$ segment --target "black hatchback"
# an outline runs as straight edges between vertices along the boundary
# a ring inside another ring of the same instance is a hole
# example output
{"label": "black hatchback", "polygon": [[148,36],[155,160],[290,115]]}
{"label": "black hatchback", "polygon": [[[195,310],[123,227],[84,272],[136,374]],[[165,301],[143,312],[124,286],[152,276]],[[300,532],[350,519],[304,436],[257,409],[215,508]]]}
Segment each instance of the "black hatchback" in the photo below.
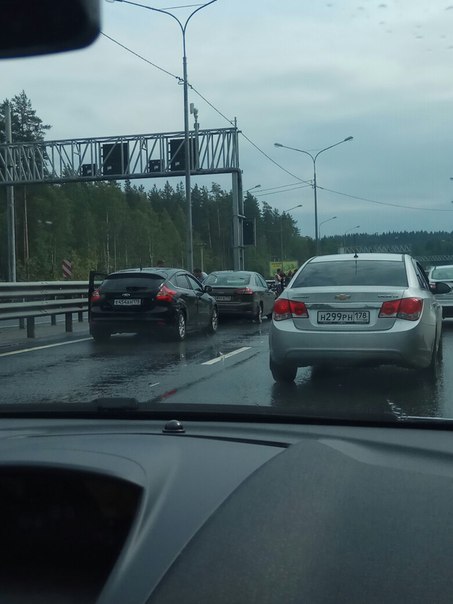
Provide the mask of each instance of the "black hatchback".
{"label": "black hatchback", "polygon": [[159,268],[142,268],[122,270],[105,275],[94,272],[90,272],[89,293],[89,321],[90,333],[96,341],[106,341],[113,333],[133,333],[150,334],[160,331],[167,334],[173,339],[179,341],[183,340],[189,331],[203,330],[211,334],[217,330],[218,314],[216,300],[209,294],[210,288],[202,285],[193,275],[183,269],[157,267]]}

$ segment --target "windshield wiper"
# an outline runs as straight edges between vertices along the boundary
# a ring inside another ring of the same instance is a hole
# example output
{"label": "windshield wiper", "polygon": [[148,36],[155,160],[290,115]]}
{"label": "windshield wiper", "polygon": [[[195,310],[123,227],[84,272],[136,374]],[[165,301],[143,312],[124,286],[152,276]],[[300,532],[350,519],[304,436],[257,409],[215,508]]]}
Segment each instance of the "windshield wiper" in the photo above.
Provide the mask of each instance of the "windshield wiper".
{"label": "windshield wiper", "polygon": [[423,424],[429,427],[443,427],[451,429],[453,428],[453,418],[448,418],[433,416],[434,417],[424,416],[417,416],[403,415],[397,419],[403,423],[419,424]]}

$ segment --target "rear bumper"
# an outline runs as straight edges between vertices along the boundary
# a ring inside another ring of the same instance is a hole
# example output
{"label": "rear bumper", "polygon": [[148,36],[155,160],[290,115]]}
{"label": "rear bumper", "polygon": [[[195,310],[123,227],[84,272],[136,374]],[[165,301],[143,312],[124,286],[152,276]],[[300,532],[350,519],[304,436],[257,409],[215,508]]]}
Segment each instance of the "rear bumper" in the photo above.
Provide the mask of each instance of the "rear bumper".
{"label": "rear bumper", "polygon": [[149,333],[158,329],[168,327],[174,324],[175,316],[167,312],[159,314],[147,314],[143,313],[140,317],[134,316],[123,316],[117,317],[109,315],[107,316],[91,314],[89,322],[90,333],[94,330],[102,330],[111,333]]}
{"label": "rear bumper", "polygon": [[324,364],[337,365],[369,365],[392,364],[405,367],[420,368],[427,367],[431,361],[434,338],[434,329],[431,336],[425,326],[419,323],[412,324],[408,323],[403,330],[364,332],[303,331],[295,328],[292,321],[273,322],[270,331],[270,356],[275,363],[282,364],[289,363],[299,367]]}
{"label": "rear bumper", "polygon": [[442,308],[442,316],[445,317],[453,317],[453,300],[451,299],[444,299],[440,296],[436,297],[438,301]]}
{"label": "rear bumper", "polygon": [[254,303],[247,302],[243,303],[227,303],[217,302],[217,306],[219,315],[252,315],[256,312],[256,307]]}

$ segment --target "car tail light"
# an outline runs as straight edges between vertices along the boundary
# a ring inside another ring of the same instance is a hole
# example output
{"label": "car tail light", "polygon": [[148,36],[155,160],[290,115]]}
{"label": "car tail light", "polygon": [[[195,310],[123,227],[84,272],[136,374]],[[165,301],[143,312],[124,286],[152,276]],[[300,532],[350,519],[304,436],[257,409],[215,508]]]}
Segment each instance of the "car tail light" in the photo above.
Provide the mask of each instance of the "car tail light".
{"label": "car tail light", "polygon": [[394,300],[384,302],[381,307],[379,314],[379,318],[396,318],[398,314],[399,309],[401,300],[400,299]]}
{"label": "car tail light", "polygon": [[387,301],[382,304],[379,314],[379,318],[399,318],[414,321],[420,317],[423,307],[423,300],[419,298],[404,298],[396,300]]}
{"label": "car tail light", "polygon": [[283,298],[278,298],[274,304],[273,315],[274,320],[278,321],[287,319],[292,318],[308,318],[308,312],[306,306],[303,302],[296,301]]}
{"label": "car tail light", "polygon": [[243,288],[240,288],[235,290],[235,294],[242,295],[253,295],[253,290],[247,287]]}
{"label": "car tail light", "polygon": [[98,302],[101,298],[100,290],[98,288],[94,290],[93,291],[91,295],[90,300],[91,303],[96,302]]}
{"label": "car tail light", "polygon": [[413,321],[418,320],[421,315],[423,307],[423,300],[419,298],[403,298],[401,302],[400,308],[398,314],[398,318],[400,318]]}
{"label": "car tail light", "polygon": [[172,302],[177,293],[176,291],[171,289],[167,286],[166,285],[162,285],[160,289],[155,298],[157,301]]}

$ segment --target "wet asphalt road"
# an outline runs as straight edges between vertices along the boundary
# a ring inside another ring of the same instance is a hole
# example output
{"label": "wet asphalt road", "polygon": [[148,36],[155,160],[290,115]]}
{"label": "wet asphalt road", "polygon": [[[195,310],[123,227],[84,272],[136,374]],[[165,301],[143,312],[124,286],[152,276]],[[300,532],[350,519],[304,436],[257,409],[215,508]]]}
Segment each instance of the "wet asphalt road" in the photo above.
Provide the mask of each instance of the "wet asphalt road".
{"label": "wet asphalt road", "polygon": [[453,320],[444,322],[442,370],[436,383],[425,379],[413,371],[391,367],[369,368],[338,368],[322,372],[312,372],[311,368],[299,368],[295,384],[280,386],[275,384],[268,368],[268,335],[269,323],[266,319],[261,325],[245,320],[229,320],[221,323],[215,337],[202,334],[191,335],[182,343],[146,339],[130,335],[113,336],[107,344],[95,344],[88,334],[86,323],[80,324],[74,334],[64,334],[62,327],[55,327],[31,342],[17,332],[16,339],[8,332],[9,341],[5,342],[4,331],[0,331],[0,397],[2,403],[37,402],[86,402],[101,397],[131,397],[144,401],[179,403],[242,404],[291,408],[301,414],[330,416],[402,413],[407,415],[453,417]]}

